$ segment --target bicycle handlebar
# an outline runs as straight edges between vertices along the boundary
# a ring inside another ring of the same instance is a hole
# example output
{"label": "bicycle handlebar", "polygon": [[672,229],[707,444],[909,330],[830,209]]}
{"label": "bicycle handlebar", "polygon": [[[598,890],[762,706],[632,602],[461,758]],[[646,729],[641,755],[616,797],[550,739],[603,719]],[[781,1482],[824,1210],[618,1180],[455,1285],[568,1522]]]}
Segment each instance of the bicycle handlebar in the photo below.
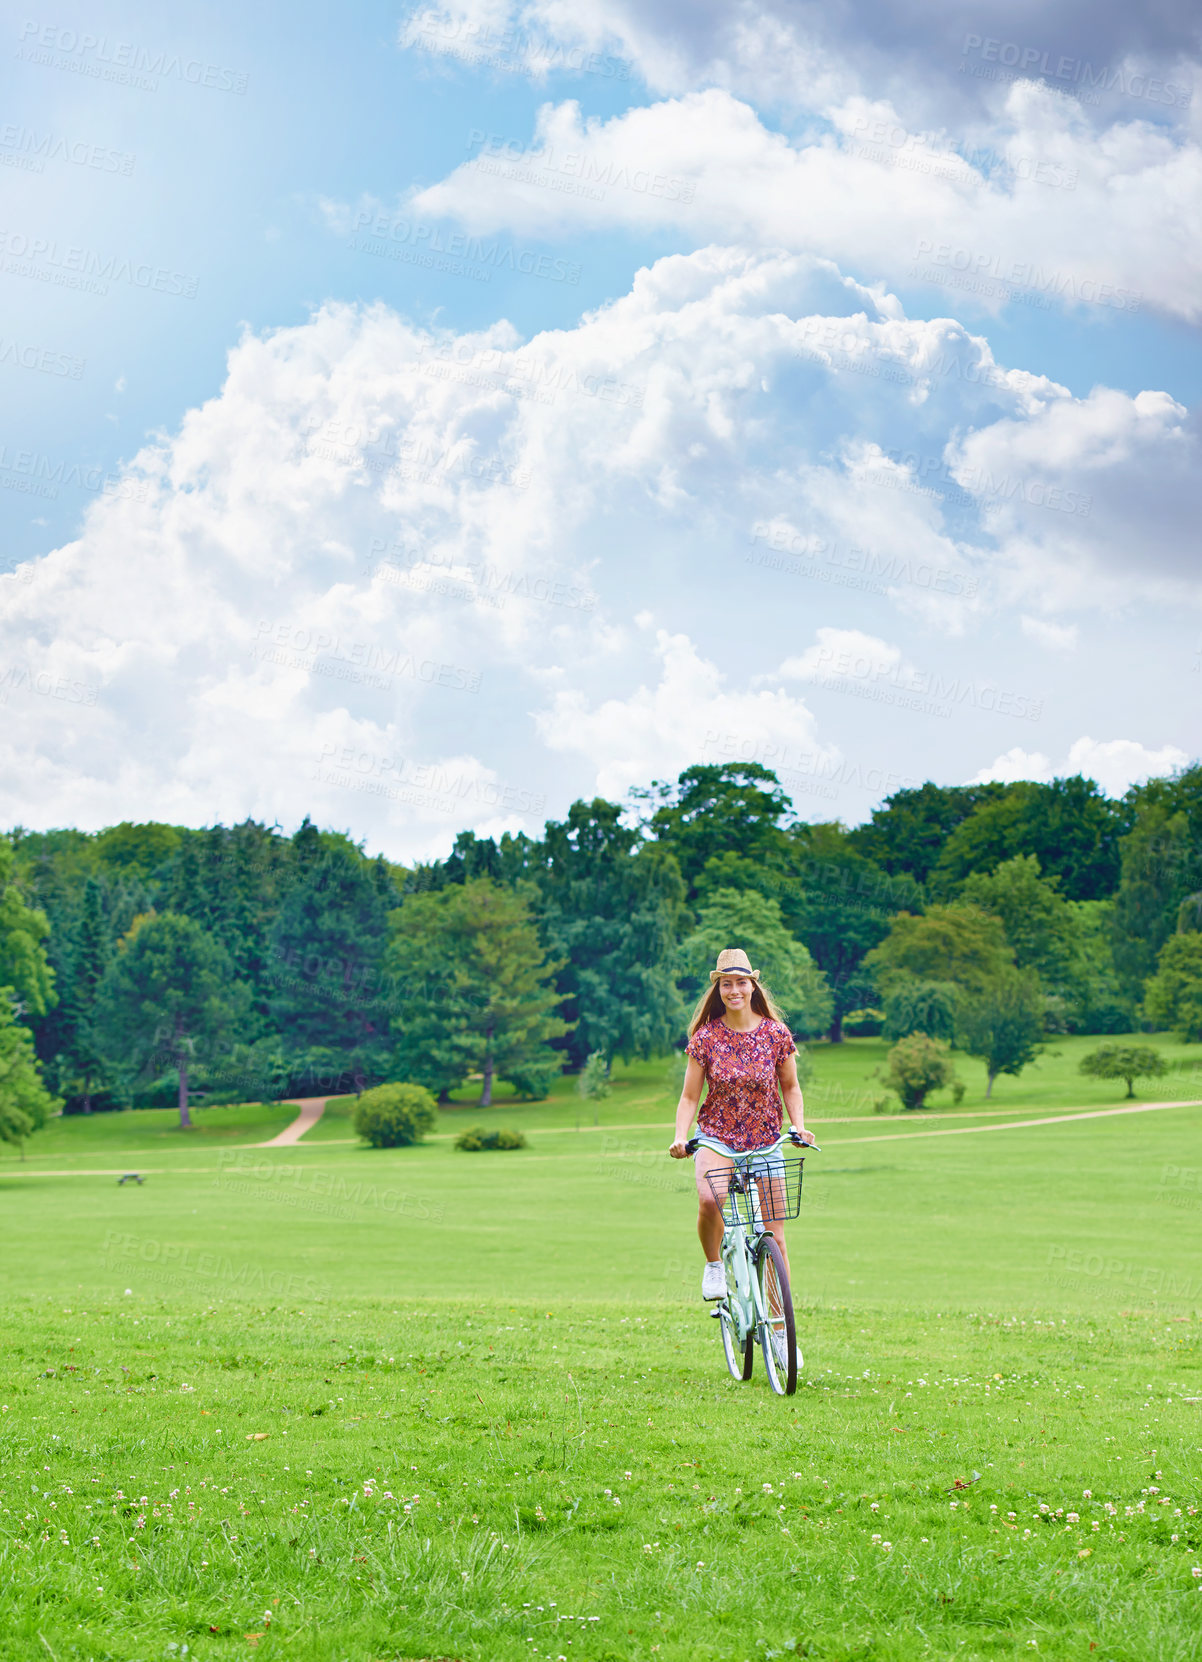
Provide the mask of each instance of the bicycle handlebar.
{"label": "bicycle handlebar", "polygon": [[[764,1148],[741,1151],[738,1157],[742,1158],[758,1155],[770,1154],[785,1146],[790,1146],[822,1152],[817,1144],[803,1141],[797,1133],[792,1131],[782,1134],[775,1143]],[[686,1142],[686,1155],[693,1155],[706,1139],[697,1135]]]}

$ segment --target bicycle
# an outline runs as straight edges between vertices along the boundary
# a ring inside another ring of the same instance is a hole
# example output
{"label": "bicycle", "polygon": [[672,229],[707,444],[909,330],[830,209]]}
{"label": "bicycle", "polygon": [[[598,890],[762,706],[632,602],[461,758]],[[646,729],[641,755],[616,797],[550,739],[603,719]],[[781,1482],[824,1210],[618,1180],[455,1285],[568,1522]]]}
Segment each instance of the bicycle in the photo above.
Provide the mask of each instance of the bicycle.
{"label": "bicycle", "polygon": [[[765,1224],[799,1215],[804,1157],[784,1158],[784,1147],[816,1149],[818,1145],[804,1142],[790,1131],[765,1148],[749,1150],[732,1158],[730,1165],[706,1173],[707,1181],[723,1215],[724,1229],[721,1248],[727,1283],[727,1297],[716,1302],[712,1315],[718,1319],[728,1368],[733,1378],[743,1383],[751,1378],[757,1336],[770,1386],[777,1395],[793,1395],[802,1358],[797,1351],[796,1328],[789,1279],[781,1250]],[[724,1155],[724,1146],[701,1134],[687,1141],[686,1152],[691,1155],[704,1146]]]}

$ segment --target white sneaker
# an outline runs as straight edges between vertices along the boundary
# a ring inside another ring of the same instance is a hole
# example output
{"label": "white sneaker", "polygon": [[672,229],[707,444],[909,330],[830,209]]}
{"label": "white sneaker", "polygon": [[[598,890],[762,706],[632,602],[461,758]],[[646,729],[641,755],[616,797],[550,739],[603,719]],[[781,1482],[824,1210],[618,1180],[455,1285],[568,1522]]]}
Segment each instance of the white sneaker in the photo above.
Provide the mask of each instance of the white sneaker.
{"label": "white sneaker", "polygon": [[720,1261],[713,1263],[707,1262],[703,1273],[702,1288],[702,1299],[707,1300],[718,1300],[727,1297],[727,1283],[724,1265]]}

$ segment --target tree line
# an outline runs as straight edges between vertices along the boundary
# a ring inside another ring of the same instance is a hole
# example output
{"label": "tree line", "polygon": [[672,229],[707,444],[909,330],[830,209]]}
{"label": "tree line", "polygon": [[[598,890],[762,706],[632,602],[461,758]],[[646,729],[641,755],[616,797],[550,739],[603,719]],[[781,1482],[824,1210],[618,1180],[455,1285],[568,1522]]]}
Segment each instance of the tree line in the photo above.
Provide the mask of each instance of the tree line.
{"label": "tree line", "polygon": [[1112,801],[1087,778],[899,790],[860,826],[800,821],[771,769],[752,763],[694,766],[615,801],[577,801],[539,836],[458,834],[447,858],[409,867],[370,856],[348,836],[304,822],[293,836],[254,821],[202,829],[128,822],[99,832],[13,830],[0,845],[0,1134],[13,1139],[57,1101],[73,1112],[177,1101],[186,1124],[189,1100],[232,1101],[343,1091],[399,1078],[445,1096],[477,1075],[486,1105],[498,1080],[538,1099],[559,1071],[666,1053],[682,1044],[688,1012],[721,948],[738,943],[753,954],[799,1039],[867,1033],[954,1039],[999,1072],[1043,1033],[1125,1033],[1144,1026],[1202,1041],[1202,764],[1138,786]]}

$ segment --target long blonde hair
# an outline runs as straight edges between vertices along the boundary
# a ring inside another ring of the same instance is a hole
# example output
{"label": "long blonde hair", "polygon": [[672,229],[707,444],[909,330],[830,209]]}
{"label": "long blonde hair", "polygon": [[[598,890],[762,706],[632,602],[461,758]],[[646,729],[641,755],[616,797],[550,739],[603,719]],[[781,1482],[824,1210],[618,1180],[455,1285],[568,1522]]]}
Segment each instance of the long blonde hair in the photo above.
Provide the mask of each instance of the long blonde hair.
{"label": "long blonde hair", "polygon": [[[700,1027],[722,1016],[725,1008],[720,993],[721,978],[713,982],[702,995],[694,1009],[688,1030],[690,1040]],[[761,1016],[784,1024],[784,1017],[768,990],[753,979],[752,983],[751,1008]],[[727,974],[740,973],[736,971]]]}

